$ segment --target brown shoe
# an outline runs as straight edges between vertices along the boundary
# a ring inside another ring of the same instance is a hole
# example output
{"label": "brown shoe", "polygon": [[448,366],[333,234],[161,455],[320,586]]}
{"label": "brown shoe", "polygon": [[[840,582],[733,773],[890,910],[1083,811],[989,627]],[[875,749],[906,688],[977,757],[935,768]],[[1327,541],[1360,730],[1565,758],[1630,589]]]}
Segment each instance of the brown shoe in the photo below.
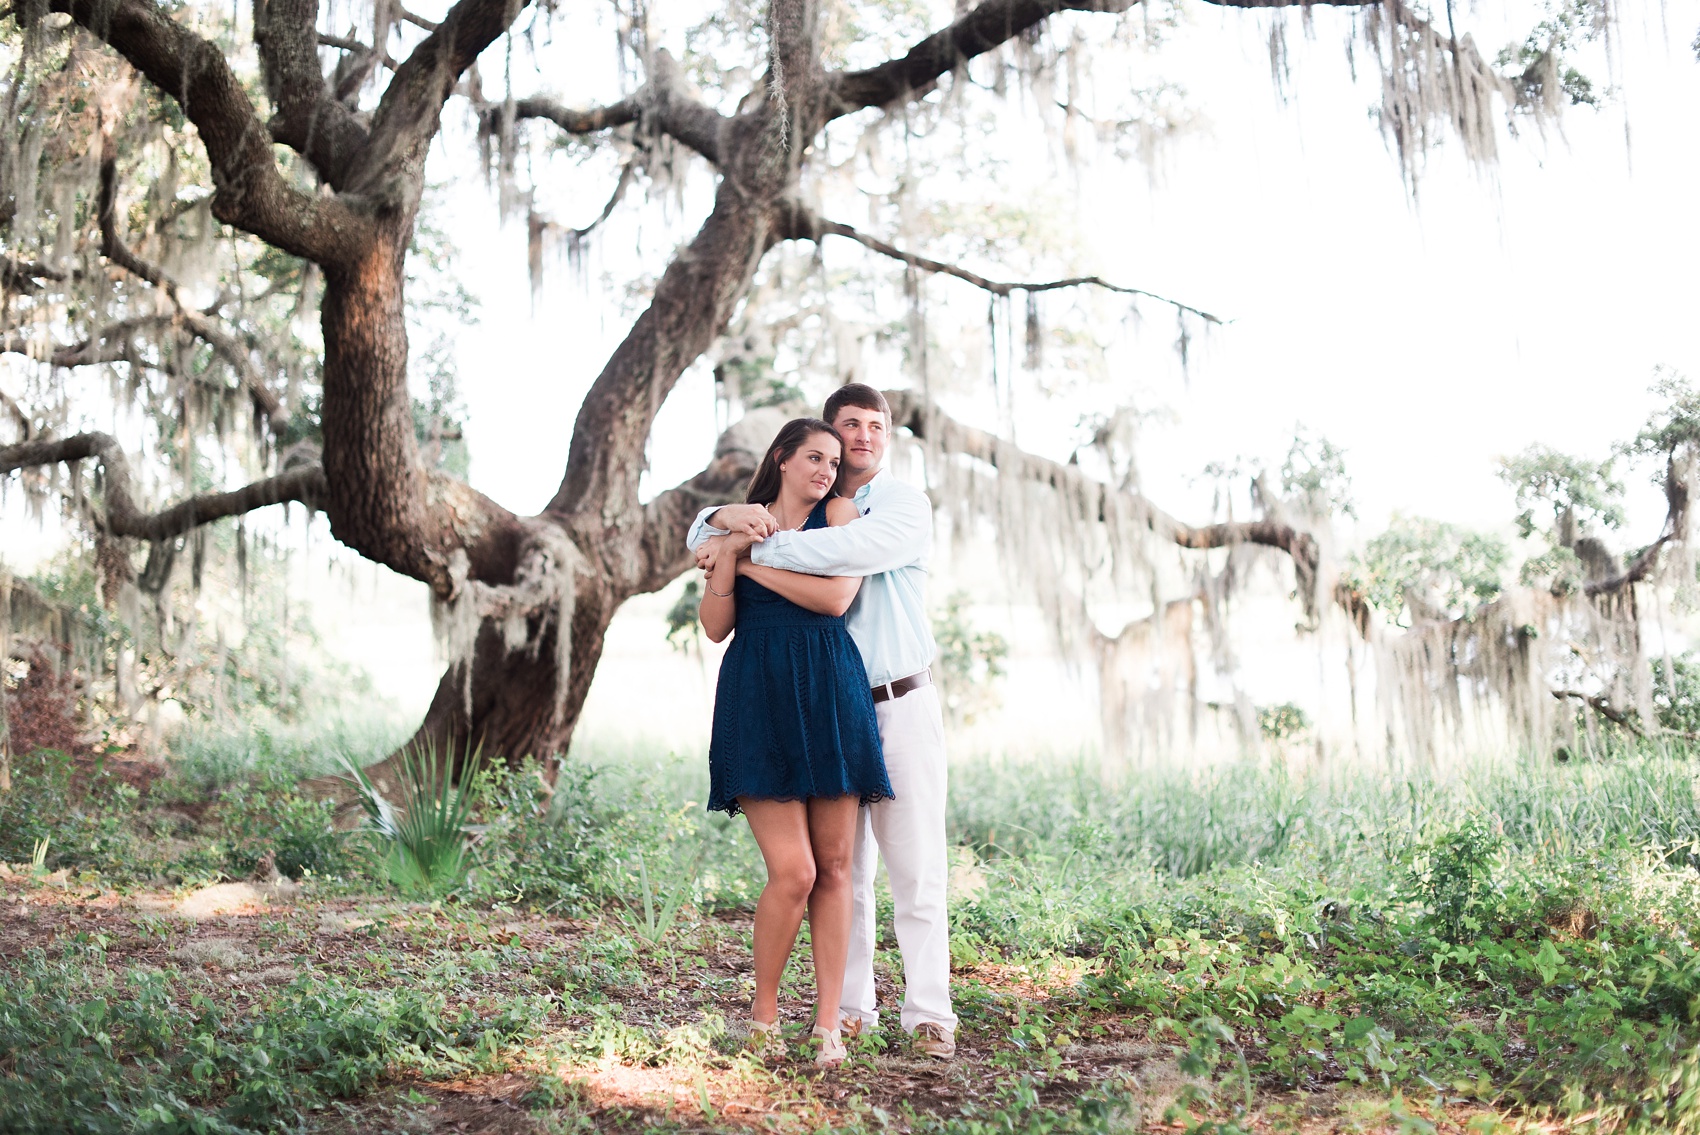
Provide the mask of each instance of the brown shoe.
{"label": "brown shoe", "polygon": [[925,1055],[941,1060],[950,1060],[955,1056],[956,1048],[953,1031],[940,1024],[929,1022],[918,1025],[914,1033],[914,1046]]}

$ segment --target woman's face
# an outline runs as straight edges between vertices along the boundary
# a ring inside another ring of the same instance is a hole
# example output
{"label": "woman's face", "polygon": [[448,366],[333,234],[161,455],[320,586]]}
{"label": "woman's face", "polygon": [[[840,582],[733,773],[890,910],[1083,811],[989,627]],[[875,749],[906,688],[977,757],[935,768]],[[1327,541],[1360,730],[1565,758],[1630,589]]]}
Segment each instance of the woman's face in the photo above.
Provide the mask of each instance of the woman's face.
{"label": "woman's face", "polygon": [[836,435],[821,430],[808,436],[793,454],[780,465],[782,484],[806,500],[817,501],[825,497],[835,482],[841,458],[842,446]]}

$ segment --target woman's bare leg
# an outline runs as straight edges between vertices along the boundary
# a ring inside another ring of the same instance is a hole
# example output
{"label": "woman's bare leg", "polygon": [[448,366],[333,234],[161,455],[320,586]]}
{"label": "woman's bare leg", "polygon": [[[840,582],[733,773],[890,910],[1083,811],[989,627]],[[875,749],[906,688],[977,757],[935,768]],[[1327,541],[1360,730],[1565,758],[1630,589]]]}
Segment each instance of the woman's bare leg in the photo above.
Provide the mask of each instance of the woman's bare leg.
{"label": "woman's bare leg", "polygon": [[754,935],[754,965],[756,985],[751,1018],[764,1024],[777,1020],[777,996],[782,973],[789,958],[811,894],[816,885],[816,869],[811,843],[808,810],[803,802],[739,799],[766,864],[768,877],[756,907]]}
{"label": "woman's bare leg", "polygon": [[834,1031],[840,1026],[840,1007],[848,949],[852,906],[851,865],[859,803],[855,796],[808,800],[807,804],[808,832],[813,853],[814,883],[807,902],[816,982],[816,1025]]}

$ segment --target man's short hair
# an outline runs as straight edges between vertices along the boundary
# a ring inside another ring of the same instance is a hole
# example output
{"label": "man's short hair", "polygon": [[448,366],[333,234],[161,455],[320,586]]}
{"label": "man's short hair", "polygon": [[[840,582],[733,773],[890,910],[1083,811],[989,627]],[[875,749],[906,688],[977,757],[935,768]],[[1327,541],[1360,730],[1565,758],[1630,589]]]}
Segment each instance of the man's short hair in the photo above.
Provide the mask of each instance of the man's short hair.
{"label": "man's short hair", "polygon": [[835,425],[838,414],[846,406],[878,411],[885,416],[888,428],[891,424],[892,414],[888,401],[878,389],[862,383],[850,383],[837,388],[827,399],[824,405],[822,416],[825,421]]}

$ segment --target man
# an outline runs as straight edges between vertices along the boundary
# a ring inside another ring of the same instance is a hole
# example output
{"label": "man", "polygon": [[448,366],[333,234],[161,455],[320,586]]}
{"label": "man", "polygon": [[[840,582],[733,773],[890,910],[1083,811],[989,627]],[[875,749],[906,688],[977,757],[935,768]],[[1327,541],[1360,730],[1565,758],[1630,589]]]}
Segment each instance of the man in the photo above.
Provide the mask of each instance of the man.
{"label": "man", "polygon": [[818,575],[866,577],[846,618],[872,684],[884,756],[895,798],[864,807],[859,817],[853,867],[853,914],[843,998],[844,1028],[852,1035],[878,1024],[873,968],[875,846],[887,865],[906,989],[900,1021],[920,1051],[941,1060],[954,1057],[956,1023],[949,992],[949,932],[946,902],[948,867],[945,827],[946,768],[941,705],[928,670],[936,652],[925,604],[925,583],[932,536],[932,508],[925,495],[881,469],[891,429],[890,407],[878,389],[850,383],[829,396],[822,415],[844,442],[837,492],[855,502],[862,518],[843,526],[809,531],[781,531],[762,505],[733,505],[703,510],[688,537],[700,565],[709,566],[720,552],[720,538],[734,529],[757,537],[749,555],[756,564]]}

